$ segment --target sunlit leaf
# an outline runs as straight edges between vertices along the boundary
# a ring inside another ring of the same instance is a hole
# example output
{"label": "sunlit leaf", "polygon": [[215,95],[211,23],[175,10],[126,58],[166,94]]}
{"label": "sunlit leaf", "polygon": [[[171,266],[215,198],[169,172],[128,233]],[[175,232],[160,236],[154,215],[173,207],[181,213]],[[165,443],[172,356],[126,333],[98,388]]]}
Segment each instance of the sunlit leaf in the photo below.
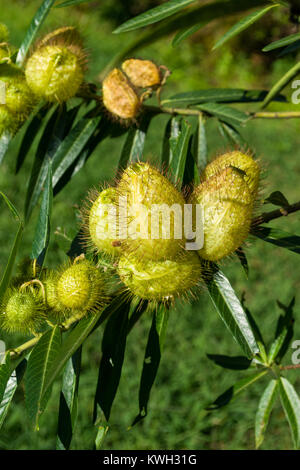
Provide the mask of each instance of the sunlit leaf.
{"label": "sunlit leaf", "polygon": [[272,379],[265,390],[260,399],[258,407],[256,414],[255,425],[255,434],[256,448],[259,448],[262,443],[264,439],[265,432],[269,421],[270,416],[278,391],[278,383],[276,380]]}

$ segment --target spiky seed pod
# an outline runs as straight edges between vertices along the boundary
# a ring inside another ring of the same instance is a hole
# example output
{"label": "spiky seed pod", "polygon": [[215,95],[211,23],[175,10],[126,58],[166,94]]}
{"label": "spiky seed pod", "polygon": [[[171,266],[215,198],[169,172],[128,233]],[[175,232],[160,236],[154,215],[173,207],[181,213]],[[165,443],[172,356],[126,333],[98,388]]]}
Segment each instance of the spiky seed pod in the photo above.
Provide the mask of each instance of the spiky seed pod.
{"label": "spiky seed pod", "polygon": [[14,133],[23,122],[24,122],[31,112],[36,104],[36,98],[27,85],[23,72],[16,66],[8,64],[1,64],[0,69],[0,80],[5,83],[5,105],[4,103],[0,105],[0,133],[7,131]]}
{"label": "spiky seed pod", "polygon": [[202,174],[202,178],[204,181],[219,172],[230,166],[237,168],[245,172],[244,178],[253,194],[256,198],[258,189],[260,177],[260,167],[258,163],[250,155],[243,153],[239,151],[233,151],[219,156],[206,166]]}
{"label": "spiky seed pod", "polygon": [[218,173],[212,176],[196,188],[191,196],[190,202],[193,204],[200,204],[204,217],[203,225],[204,237],[204,244],[198,253],[204,260],[217,261],[227,256],[235,251],[245,240],[249,233],[255,199],[249,187],[244,178],[244,172],[232,167],[229,167]]}
{"label": "spiky seed pod", "polygon": [[41,327],[45,319],[44,305],[35,291],[29,288],[26,288],[21,290],[17,289],[12,289],[7,292],[5,299],[1,307],[0,324],[2,329],[9,332],[20,332],[25,334],[32,333],[36,333]]}
{"label": "spiky seed pod", "polygon": [[144,88],[151,87],[159,86],[161,83],[161,74],[160,70],[155,63],[149,60],[133,59],[133,58],[127,60],[123,62],[121,67],[123,71],[127,76],[132,84],[136,87]]}
{"label": "spiky seed pod", "polygon": [[[155,168],[148,163],[139,162],[131,165],[123,172],[117,187],[118,196],[117,201],[119,213],[119,233],[122,246],[122,252],[129,253],[134,252],[137,257],[153,261],[174,258],[182,248],[184,243],[183,218],[185,200],[182,195],[166,177]],[[127,238],[121,239],[123,230]],[[122,207],[122,200],[128,203]]]}
{"label": "spiky seed pod", "polygon": [[139,113],[140,105],[140,101],[138,96],[124,74],[119,69],[114,68],[103,81],[102,87],[103,99],[103,103],[106,109],[116,118],[123,120],[134,120]]}
{"label": "spiky seed pod", "polygon": [[37,45],[37,48],[48,45],[64,45],[65,47],[69,47],[75,49],[76,47],[78,54],[82,53],[83,44],[82,39],[78,31],[75,27],[71,26],[64,26],[57,29],[49,33],[40,40]]}
{"label": "spiky seed pod", "polygon": [[63,102],[73,97],[77,92],[84,79],[84,66],[85,56],[81,44],[75,41],[71,45],[69,40],[64,42],[64,35],[54,31],[41,40],[40,45],[26,63],[25,73],[28,85],[37,96],[51,102]]}
{"label": "spiky seed pod", "polygon": [[51,274],[45,281],[46,300],[47,304],[51,309],[55,310],[58,316],[62,319],[74,316],[78,319],[82,317],[89,311],[95,311],[103,306],[107,299],[105,280],[103,275],[92,262],[85,260],[74,263],[55,275]]}
{"label": "spiky seed pod", "polygon": [[144,261],[134,255],[126,256],[122,256],[119,261],[118,269],[118,273],[122,281],[128,288],[132,294],[143,299],[162,301],[172,299],[179,297],[188,297],[201,282],[201,263],[198,256],[195,252],[189,251],[178,256],[176,260],[150,261]]}
{"label": "spiky seed pod", "polygon": [[8,29],[6,25],[2,23],[0,23],[0,43],[7,42],[9,37],[9,33]]}
{"label": "spiky seed pod", "polygon": [[[114,219],[113,212],[115,212],[116,217],[117,217],[116,202],[117,193],[115,188],[110,187],[100,192],[91,193],[91,200],[87,205],[82,214],[84,239],[87,245],[91,247],[98,252],[103,252],[114,257],[120,255],[120,248],[116,239],[117,235],[117,218]],[[112,215],[108,210],[112,208]]]}

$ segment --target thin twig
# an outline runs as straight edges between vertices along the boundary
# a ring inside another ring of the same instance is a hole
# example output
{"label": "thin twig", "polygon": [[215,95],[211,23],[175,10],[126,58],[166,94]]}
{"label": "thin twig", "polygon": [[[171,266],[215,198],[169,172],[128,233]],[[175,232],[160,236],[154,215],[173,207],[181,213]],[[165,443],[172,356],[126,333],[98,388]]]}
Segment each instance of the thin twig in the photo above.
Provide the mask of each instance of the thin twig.
{"label": "thin twig", "polygon": [[280,370],[287,370],[300,369],[300,364],[296,365],[294,365],[280,366]]}
{"label": "thin twig", "polygon": [[251,114],[250,115],[252,119],[262,118],[267,119],[287,119],[300,118],[300,112],[296,111],[289,111],[287,112],[258,112]]}
{"label": "thin twig", "polygon": [[265,213],[262,214],[253,220],[252,225],[252,227],[255,227],[264,223],[268,223],[270,221],[278,218],[284,216],[286,216],[299,210],[300,210],[300,201],[291,205],[281,208]]}

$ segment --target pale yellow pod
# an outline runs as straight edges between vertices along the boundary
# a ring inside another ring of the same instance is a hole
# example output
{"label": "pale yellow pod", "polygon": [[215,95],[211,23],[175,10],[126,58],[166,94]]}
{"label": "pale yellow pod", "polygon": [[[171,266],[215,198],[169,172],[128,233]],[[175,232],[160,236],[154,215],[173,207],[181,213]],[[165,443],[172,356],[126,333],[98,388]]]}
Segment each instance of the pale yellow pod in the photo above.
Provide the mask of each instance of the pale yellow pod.
{"label": "pale yellow pod", "polygon": [[260,177],[260,167],[258,163],[249,155],[238,151],[234,151],[223,154],[214,159],[211,163],[207,165],[203,172],[201,176],[203,181],[206,180],[212,176],[228,167],[232,166],[237,168],[245,172],[244,178],[253,194],[256,198],[258,189]]}
{"label": "pale yellow pod", "polygon": [[116,256],[120,254],[120,247],[119,247],[116,239],[117,235],[117,225],[118,221],[117,216],[118,216],[115,204],[117,195],[115,188],[110,187],[100,192],[92,204],[87,214],[84,218],[84,229],[86,241],[99,252],[103,251],[109,255]]}
{"label": "pale yellow pod", "polygon": [[122,69],[125,73],[133,85],[137,87],[143,88],[152,87],[160,85],[161,81],[161,74],[159,69],[156,64],[149,60],[133,59],[128,59],[122,63]]}
{"label": "pale yellow pod", "polygon": [[119,261],[118,269],[118,273],[122,281],[128,288],[132,294],[143,299],[160,301],[187,296],[201,281],[201,276],[202,270],[200,260],[196,252],[188,251],[181,254],[176,260],[146,261],[138,258],[133,254],[129,256],[122,256]]}
{"label": "pale yellow pod", "polygon": [[26,64],[25,73],[27,82],[32,91],[40,98],[44,98],[47,102],[63,102],[73,97],[77,92],[84,79],[84,70],[82,62],[82,57],[78,55],[68,48],[61,45],[46,45],[46,46],[38,48],[28,60]]}
{"label": "pale yellow pod", "polygon": [[129,83],[126,77],[119,69],[115,68],[108,75],[104,80],[102,85],[103,103],[107,110],[116,117],[125,120],[131,120],[135,118],[139,112],[140,104],[139,97]]}
{"label": "pale yellow pod", "polygon": [[239,248],[246,239],[249,234],[253,211],[254,197],[249,188],[244,178],[244,173],[232,167],[229,167],[224,170],[210,177],[196,188],[192,194],[190,202],[194,204],[200,204],[203,214],[204,245],[198,252],[203,259],[211,261],[217,261],[229,255]]}
{"label": "pale yellow pod", "polygon": [[[154,167],[147,163],[139,162],[131,165],[124,171],[117,187],[118,197],[117,202],[120,218],[119,234],[123,253],[133,253],[142,259],[153,260],[173,259],[184,245],[184,239],[183,218],[185,201],[182,195],[170,181]],[[121,206],[124,199],[124,207]],[[126,238],[122,239],[123,233]]]}

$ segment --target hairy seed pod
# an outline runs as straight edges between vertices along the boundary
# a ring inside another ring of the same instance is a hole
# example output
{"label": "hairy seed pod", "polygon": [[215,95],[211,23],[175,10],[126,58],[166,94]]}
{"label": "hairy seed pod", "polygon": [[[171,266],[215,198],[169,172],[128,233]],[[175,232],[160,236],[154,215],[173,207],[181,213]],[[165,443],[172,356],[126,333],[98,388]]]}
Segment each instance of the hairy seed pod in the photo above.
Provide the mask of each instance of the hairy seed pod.
{"label": "hairy seed pod", "polygon": [[26,288],[21,290],[15,289],[9,290],[1,307],[0,324],[2,329],[9,332],[20,332],[25,334],[30,333],[34,333],[38,331],[42,325],[45,319],[45,315],[43,303],[33,290]]}
{"label": "hairy seed pod", "polygon": [[190,202],[194,204],[200,204],[203,212],[204,219],[203,223],[204,239],[204,244],[198,253],[204,259],[212,261],[217,261],[236,251],[245,240],[249,233],[253,210],[254,198],[244,178],[244,173],[234,167],[229,167],[224,170],[211,177],[206,181],[198,186],[192,194]]}
{"label": "hairy seed pod", "polygon": [[71,26],[64,26],[57,29],[49,33],[40,40],[37,45],[37,48],[48,45],[64,45],[65,47],[69,47],[77,51],[77,56],[82,54],[83,43],[80,35],[78,31],[75,27]]}
{"label": "hairy seed pod", "polygon": [[[124,171],[117,187],[118,195],[117,203],[120,216],[119,234],[122,245],[122,250],[126,253],[134,252],[137,257],[153,261],[170,258],[174,258],[183,246],[184,240],[183,230],[184,198],[171,182],[155,168],[147,163],[138,162],[131,165]],[[124,241],[122,236],[124,231]]]}
{"label": "hairy seed pod", "polygon": [[138,96],[123,73],[119,69],[115,68],[108,75],[104,80],[102,85],[103,101],[104,106],[111,114],[117,118],[125,120],[131,120],[137,117],[140,106],[140,101]]}
{"label": "hairy seed pod", "polygon": [[157,86],[161,84],[161,74],[160,70],[156,65],[156,64],[149,60],[132,59],[128,59],[122,63],[122,69],[129,79],[132,84],[136,87],[144,88]]}
{"label": "hairy seed pod", "polygon": [[16,66],[8,64],[2,64],[0,67],[0,81],[5,83],[4,103],[0,105],[0,133],[7,131],[14,133],[27,118],[36,104],[36,99],[34,95],[31,91],[26,82],[25,77],[21,70]]}
{"label": "hairy seed pod", "polygon": [[104,276],[93,263],[87,260],[82,260],[75,263],[58,273],[56,278],[50,277],[50,280],[45,282],[46,288],[46,299],[48,306],[60,312],[66,317],[70,317],[73,313],[80,317],[84,316],[89,311],[95,311],[99,308],[104,305],[106,298],[106,289]]}
{"label": "hairy seed pod", "polygon": [[117,235],[117,220],[114,216],[114,213],[117,218],[116,203],[116,188],[110,187],[98,193],[91,206],[84,215],[84,222],[83,226],[85,234],[85,238],[89,245],[96,249],[96,251],[106,253],[112,256],[116,256],[120,254],[120,248],[116,239]]}
{"label": "hairy seed pod", "polygon": [[79,47],[73,48],[63,45],[57,45],[46,45],[38,48],[28,60],[26,64],[25,73],[27,82],[31,89],[38,97],[43,98],[49,102],[64,102],[73,97],[77,92],[84,79],[83,52]]}
{"label": "hairy seed pod", "polygon": [[257,162],[249,155],[243,153],[239,151],[234,151],[232,152],[226,153],[218,157],[209,164],[206,167],[203,172],[202,177],[204,181],[219,172],[230,166],[237,168],[245,172],[244,178],[253,194],[256,198],[258,189],[260,176],[260,168]]}
{"label": "hairy seed pod", "polygon": [[187,296],[201,281],[201,263],[199,257],[195,252],[189,251],[182,254],[175,260],[151,261],[143,261],[133,255],[128,256],[122,256],[119,261],[118,269],[118,273],[122,281],[134,295],[144,299],[161,301],[170,298],[174,298]]}

